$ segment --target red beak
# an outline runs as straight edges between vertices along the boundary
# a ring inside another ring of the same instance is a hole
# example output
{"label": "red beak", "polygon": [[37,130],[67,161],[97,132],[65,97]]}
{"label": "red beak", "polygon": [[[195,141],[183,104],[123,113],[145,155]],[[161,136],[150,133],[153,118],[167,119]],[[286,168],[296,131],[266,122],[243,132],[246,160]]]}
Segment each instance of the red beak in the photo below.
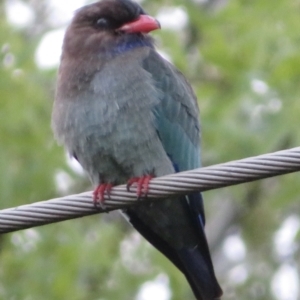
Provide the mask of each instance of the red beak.
{"label": "red beak", "polygon": [[148,15],[140,15],[139,18],[134,21],[125,24],[119,28],[118,27],[118,31],[122,31],[128,33],[148,33],[153,30],[160,29],[160,23],[154,18]]}

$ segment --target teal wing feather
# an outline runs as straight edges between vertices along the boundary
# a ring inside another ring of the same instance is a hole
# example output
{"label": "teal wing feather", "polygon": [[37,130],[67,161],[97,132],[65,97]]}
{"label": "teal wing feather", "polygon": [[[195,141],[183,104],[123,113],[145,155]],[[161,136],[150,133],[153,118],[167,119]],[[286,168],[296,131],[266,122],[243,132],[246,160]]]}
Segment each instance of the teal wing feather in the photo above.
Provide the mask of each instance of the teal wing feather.
{"label": "teal wing feather", "polygon": [[201,166],[200,151],[200,134],[199,111],[196,97],[191,87],[182,74],[173,66],[162,58],[157,52],[151,51],[149,55],[143,62],[143,66],[151,75],[157,90],[158,90],[160,99],[159,104],[155,107],[153,111],[155,118],[155,125],[159,136],[162,142],[163,146],[173,163],[176,171],[182,171],[197,168]]}

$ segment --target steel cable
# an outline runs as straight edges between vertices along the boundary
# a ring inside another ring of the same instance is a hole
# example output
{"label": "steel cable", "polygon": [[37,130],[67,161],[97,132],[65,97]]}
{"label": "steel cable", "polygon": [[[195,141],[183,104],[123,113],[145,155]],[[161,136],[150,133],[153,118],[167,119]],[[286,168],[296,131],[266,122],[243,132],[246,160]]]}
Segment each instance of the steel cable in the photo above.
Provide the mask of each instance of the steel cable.
{"label": "steel cable", "polygon": [[[198,191],[205,191],[252,181],[284,174],[300,171],[300,147],[290,149],[235,161],[197,169],[152,179],[149,185],[149,192],[146,201],[151,200],[163,201],[163,198]],[[6,233],[18,230],[47,224],[81,217],[122,208],[144,201],[137,201],[136,190],[134,186],[128,192],[125,185],[113,187],[109,197],[105,195],[105,207],[94,207],[92,199],[92,192],[87,192],[79,194],[35,203],[2,210],[0,210],[0,233]]]}

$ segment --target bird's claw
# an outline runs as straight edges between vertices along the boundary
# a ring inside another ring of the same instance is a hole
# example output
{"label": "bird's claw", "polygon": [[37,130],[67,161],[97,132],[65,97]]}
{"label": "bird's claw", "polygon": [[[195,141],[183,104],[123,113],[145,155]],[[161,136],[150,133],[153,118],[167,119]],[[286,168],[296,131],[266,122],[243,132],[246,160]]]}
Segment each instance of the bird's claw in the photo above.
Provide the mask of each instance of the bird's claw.
{"label": "bird's claw", "polygon": [[139,200],[143,197],[147,197],[147,195],[149,191],[149,184],[152,178],[153,180],[154,176],[149,174],[139,177],[134,177],[127,181],[127,191],[130,191],[130,187],[134,184],[138,185],[137,186],[136,195],[137,193],[138,200]]}
{"label": "bird's claw", "polygon": [[105,192],[107,195],[109,199],[110,197],[110,193],[113,186],[112,184],[108,183],[101,183],[103,184],[99,184],[93,193],[93,202],[95,207],[99,206],[98,205],[102,208],[105,209],[105,198],[104,200]]}

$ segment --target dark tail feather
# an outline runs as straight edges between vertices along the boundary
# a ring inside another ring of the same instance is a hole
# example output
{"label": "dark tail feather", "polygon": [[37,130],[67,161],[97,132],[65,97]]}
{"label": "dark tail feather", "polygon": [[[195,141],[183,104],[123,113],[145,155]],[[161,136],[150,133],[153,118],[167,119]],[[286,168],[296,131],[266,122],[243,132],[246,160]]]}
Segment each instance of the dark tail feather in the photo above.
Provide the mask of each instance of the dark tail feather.
{"label": "dark tail feather", "polygon": [[216,278],[205,233],[204,230],[205,220],[203,202],[201,193],[193,193],[188,196],[190,213],[193,218],[191,218],[194,223],[194,225],[197,230],[199,241],[197,246],[192,248],[188,247],[180,249],[177,253],[184,269],[183,273],[186,277],[194,293],[197,300],[219,300],[223,293],[221,288]]}
{"label": "dark tail feather", "polygon": [[204,245],[198,245],[196,248],[190,249],[185,248],[178,251],[178,255],[181,262],[184,267],[184,273],[194,293],[197,300],[215,300],[219,299],[222,295],[222,290],[218,283],[211,263],[211,259],[207,260],[207,256],[205,252],[203,254],[203,248]]}
{"label": "dark tail feather", "polygon": [[202,197],[200,193],[195,193],[188,196],[188,203],[186,197],[184,196],[181,201],[183,208],[190,214],[192,224],[191,228],[195,229],[198,235],[198,242],[195,242],[196,246],[195,247],[187,246],[179,250],[172,247],[162,238],[162,236],[153,231],[149,225],[144,223],[144,220],[139,217],[134,210],[129,209],[125,211],[130,221],[135,228],[151,243],[178,267],[178,268],[186,277],[194,293],[197,300],[216,300],[221,298],[222,291],[216,279],[204,230],[204,224],[205,222]]}

